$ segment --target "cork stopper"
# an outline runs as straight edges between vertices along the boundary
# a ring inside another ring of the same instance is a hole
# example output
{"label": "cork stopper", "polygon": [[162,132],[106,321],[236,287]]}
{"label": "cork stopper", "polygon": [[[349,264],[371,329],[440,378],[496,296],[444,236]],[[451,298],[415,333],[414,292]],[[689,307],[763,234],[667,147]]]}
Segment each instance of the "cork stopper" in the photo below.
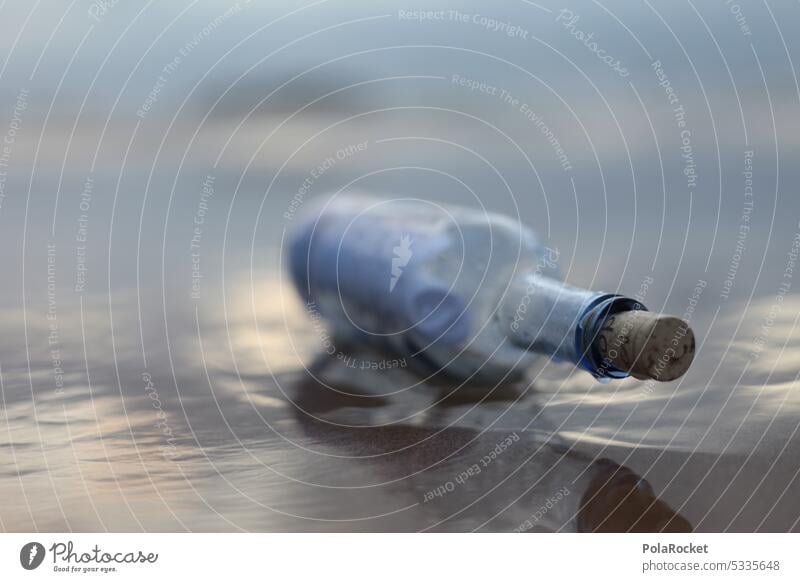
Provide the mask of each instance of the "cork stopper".
{"label": "cork stopper", "polygon": [[676,317],[639,310],[622,311],[608,316],[601,327],[594,342],[604,366],[611,366],[629,373],[637,379],[652,379],[658,381],[670,381],[681,377],[689,368],[693,359],[695,350],[695,339],[691,328],[682,320]]}

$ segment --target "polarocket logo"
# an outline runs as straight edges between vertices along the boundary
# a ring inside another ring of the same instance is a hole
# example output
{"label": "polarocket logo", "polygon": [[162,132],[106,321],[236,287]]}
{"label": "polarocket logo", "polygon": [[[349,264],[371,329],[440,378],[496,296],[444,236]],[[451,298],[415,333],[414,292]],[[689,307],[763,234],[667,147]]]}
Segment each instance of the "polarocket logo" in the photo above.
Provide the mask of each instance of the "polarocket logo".
{"label": "polarocket logo", "polygon": [[45,555],[45,549],[43,545],[37,542],[29,542],[23,546],[20,552],[20,562],[23,568],[27,570],[34,570],[43,562]]}
{"label": "polarocket logo", "polygon": [[413,241],[409,235],[402,235],[399,244],[393,248],[394,257],[392,259],[392,264],[390,286],[389,291],[392,292],[400,278],[404,269],[408,264],[412,256],[411,246]]}

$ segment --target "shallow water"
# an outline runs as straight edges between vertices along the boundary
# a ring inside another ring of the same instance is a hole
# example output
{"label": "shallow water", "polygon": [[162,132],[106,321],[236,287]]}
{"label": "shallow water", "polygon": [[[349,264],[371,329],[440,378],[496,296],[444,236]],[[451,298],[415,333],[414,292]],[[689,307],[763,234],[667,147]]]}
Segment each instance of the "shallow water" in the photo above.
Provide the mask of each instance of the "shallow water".
{"label": "shallow water", "polygon": [[[422,24],[398,20],[396,4],[321,3],[262,28],[296,8],[283,2],[248,5],[219,24],[170,75],[148,111],[139,113],[165,65],[226,7],[217,1],[185,11],[180,1],[146,9],[120,2],[96,23],[83,12],[48,10],[23,23],[30,3],[6,2],[0,10],[0,44],[9,60],[0,72],[0,139],[15,127],[0,198],[0,256],[4,277],[0,299],[0,529],[11,531],[537,531],[685,529],[704,531],[797,531],[800,527],[800,460],[796,264],[800,238],[798,90],[793,59],[798,54],[783,23],[797,22],[797,6],[747,7],[748,36],[723,2],[711,7],[575,2],[583,30],[593,30],[610,54],[624,56],[631,76],[621,79],[541,8],[526,2],[495,7],[494,19],[524,24],[530,39],[500,35],[453,21]],[[563,364],[545,362],[518,386],[461,386],[441,377],[422,381],[406,367],[363,371],[357,363],[385,357],[338,345],[349,360],[325,355],[321,339],[284,276],[280,250],[295,209],[317,195],[340,189],[482,207],[520,218],[560,253],[559,268],[571,284],[641,296],[649,308],[690,319],[699,343],[695,362],[685,378],[661,385],[631,379],[603,385]],[[453,81],[454,74],[505,89],[539,115],[569,157],[565,168],[546,132],[516,105]],[[658,59],[687,113],[697,183],[693,186],[676,117],[653,66]],[[483,4],[464,2],[464,11],[488,11]],[[634,41],[608,9],[638,35]],[[319,167],[304,196],[295,197]]]}
{"label": "shallow water", "polygon": [[[659,497],[699,531],[781,531],[798,529],[796,399],[786,359],[798,340],[790,328],[784,346],[766,352],[742,373],[746,342],[728,341],[738,322],[718,316],[713,328],[700,316],[695,324],[701,346],[695,366],[681,381],[655,385],[633,380],[604,385],[564,365],[547,363],[530,384],[477,388],[440,381],[421,382],[406,368],[376,371],[320,353],[313,331],[300,314],[299,302],[287,294],[287,307],[271,299],[281,295],[276,284],[259,291],[253,318],[230,313],[226,324],[201,306],[184,314],[197,325],[171,326],[171,351],[148,350],[147,363],[119,347],[136,327],[135,302],[114,308],[116,353],[102,333],[110,315],[84,306],[81,323],[59,314],[60,345],[65,360],[76,361],[84,350],[90,369],[70,369],[63,393],[42,387],[52,378],[43,339],[48,332],[41,315],[29,316],[29,350],[34,388],[25,390],[28,371],[3,363],[4,418],[8,426],[1,443],[9,457],[0,480],[3,527],[9,530],[395,530],[575,530],[574,508],[566,500],[581,497],[606,458],[647,479]],[[532,516],[565,489],[564,506],[532,521]],[[797,312],[787,303],[775,327],[792,325]],[[373,361],[376,355],[354,353],[358,361]],[[651,500],[636,509],[643,515]]]}

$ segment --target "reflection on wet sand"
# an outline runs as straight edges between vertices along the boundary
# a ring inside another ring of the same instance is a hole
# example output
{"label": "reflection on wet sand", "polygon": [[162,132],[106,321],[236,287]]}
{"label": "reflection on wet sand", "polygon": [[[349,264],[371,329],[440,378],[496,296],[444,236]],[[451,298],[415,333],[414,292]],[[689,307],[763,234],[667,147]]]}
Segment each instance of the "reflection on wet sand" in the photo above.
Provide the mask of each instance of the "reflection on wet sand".
{"label": "reflection on wet sand", "polygon": [[[302,314],[275,302],[251,303],[250,291],[237,280],[231,284],[247,291],[224,320],[219,310],[170,310],[171,360],[161,338],[147,336],[147,368],[136,349],[117,350],[116,359],[107,338],[108,311],[87,302],[83,316],[90,377],[83,362],[82,329],[62,322],[61,349],[67,358],[65,391],[55,393],[47,348],[47,323],[29,315],[30,360],[35,373],[31,377],[18,351],[20,314],[9,314],[2,352],[3,411],[0,450],[7,458],[0,480],[2,528],[7,530],[240,531],[628,531],[678,530],[715,531],[787,531],[799,528],[795,396],[781,353],[794,352],[800,343],[788,308],[776,319],[770,344],[739,380],[736,362],[759,329],[720,315],[701,345],[701,354],[686,380],[647,393],[637,380],[604,386],[552,362],[533,372],[534,382],[499,386],[461,386],[439,378],[421,382],[409,366],[379,370],[347,366],[345,360],[323,353]],[[135,344],[139,334],[134,300],[114,311],[117,346]],[[352,357],[371,362],[383,355],[347,352]],[[698,321],[697,329],[710,329],[706,321]]]}
{"label": "reflection on wet sand", "polygon": [[[339,425],[337,412],[344,409],[362,409],[367,423],[377,407],[389,405],[388,399],[363,391],[363,387],[379,379],[387,383],[386,372],[381,376],[350,372],[351,385],[327,384],[333,378],[324,374],[330,359],[323,357],[311,368],[323,378],[321,382],[309,379],[297,385],[297,422],[320,440],[337,443],[351,455],[381,457],[386,480],[395,479],[417,495],[428,529],[440,530],[559,531],[691,531],[689,523],[656,497],[650,484],[630,470],[608,459],[596,459],[572,450],[559,441],[557,436],[532,428],[518,431],[480,430],[445,426],[421,428],[400,424],[355,428]],[[436,410],[447,407],[447,400],[433,405]],[[470,397],[457,399],[460,405],[468,404]],[[445,422],[447,414],[439,414],[439,421]],[[502,396],[494,395],[495,401],[502,401]],[[393,373],[388,371],[390,385]]]}

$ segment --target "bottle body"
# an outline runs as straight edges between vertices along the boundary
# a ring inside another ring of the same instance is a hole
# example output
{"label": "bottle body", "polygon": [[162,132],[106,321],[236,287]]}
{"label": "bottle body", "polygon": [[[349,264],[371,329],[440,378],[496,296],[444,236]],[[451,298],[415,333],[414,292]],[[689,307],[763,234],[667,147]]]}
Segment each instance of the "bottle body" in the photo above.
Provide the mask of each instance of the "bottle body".
{"label": "bottle body", "polygon": [[477,210],[440,206],[418,199],[381,200],[357,196],[339,196],[309,208],[290,234],[288,257],[293,281],[308,307],[330,322],[332,332],[341,338],[380,347],[402,355],[429,369],[468,379],[496,381],[518,377],[542,355],[573,362],[595,374],[599,363],[587,358],[586,321],[592,309],[634,308],[630,299],[570,287],[558,282],[557,252],[542,245],[532,231],[510,218]]}

